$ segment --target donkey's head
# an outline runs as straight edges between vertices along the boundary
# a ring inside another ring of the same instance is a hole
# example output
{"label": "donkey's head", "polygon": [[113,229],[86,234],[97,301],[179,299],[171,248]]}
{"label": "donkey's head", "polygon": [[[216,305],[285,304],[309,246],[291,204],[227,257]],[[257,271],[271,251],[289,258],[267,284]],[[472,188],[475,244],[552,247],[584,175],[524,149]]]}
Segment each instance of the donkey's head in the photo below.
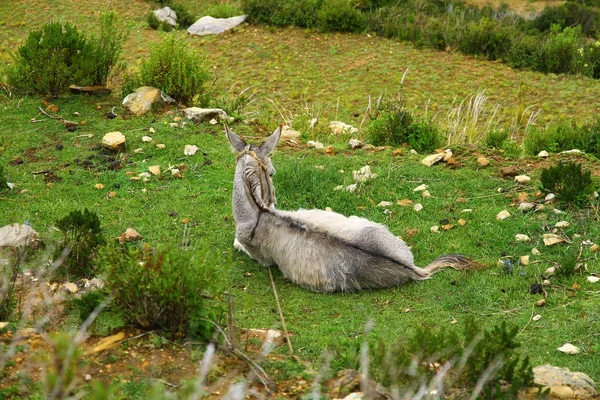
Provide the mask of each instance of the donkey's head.
{"label": "donkey's head", "polygon": [[277,128],[274,133],[258,146],[248,144],[233,132],[225,125],[226,134],[233,150],[237,155],[237,162],[242,172],[242,178],[252,198],[251,200],[260,208],[272,208],[276,202],[272,178],[275,173],[275,169],[272,164],[270,157],[271,152],[274,150],[280,138],[281,132],[281,127]]}

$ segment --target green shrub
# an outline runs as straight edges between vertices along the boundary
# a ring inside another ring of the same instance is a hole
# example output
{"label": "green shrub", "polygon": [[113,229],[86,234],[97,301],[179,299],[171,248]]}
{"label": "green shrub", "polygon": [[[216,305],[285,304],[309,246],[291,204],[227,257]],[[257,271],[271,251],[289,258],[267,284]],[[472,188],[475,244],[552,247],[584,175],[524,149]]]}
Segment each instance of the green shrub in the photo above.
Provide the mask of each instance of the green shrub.
{"label": "green shrub", "polygon": [[153,11],[149,11],[148,13],[147,20],[149,26],[153,29],[159,29],[160,25],[161,27],[161,22],[156,16]]}
{"label": "green shrub", "polygon": [[321,9],[318,14],[318,27],[323,31],[354,32],[360,32],[364,31],[367,25],[367,19],[363,14],[352,6],[349,0],[325,0]]}
{"label": "green shrub", "polygon": [[186,29],[190,26],[196,22],[195,16],[190,13],[185,6],[179,3],[174,3],[169,6],[176,13],[177,17],[177,28],[182,29]]}
{"label": "green shrub", "polygon": [[536,71],[544,71],[544,47],[540,37],[529,35],[525,35],[513,40],[509,53],[507,56],[507,62],[515,68],[523,69],[524,68],[530,69]]}
{"label": "green shrub", "polygon": [[[462,337],[454,332],[438,331],[427,328],[419,328],[406,340],[393,345],[387,344],[381,340],[374,346],[370,363],[370,377],[387,387],[403,388],[404,394],[418,391],[419,385],[434,379],[438,371],[434,366],[450,363],[451,367],[443,386],[449,393],[457,389],[474,388],[478,380],[490,365],[498,362],[498,370],[485,381],[483,389],[477,398],[492,399],[515,399],[520,389],[533,386],[533,375],[532,368],[527,357],[523,359],[514,351],[521,345],[516,341],[518,326],[508,327],[505,321],[489,330],[481,330],[473,318],[467,318]],[[340,346],[334,346],[335,357],[334,368],[351,368],[358,369],[360,358],[360,345],[358,341],[351,343],[347,340]],[[469,356],[464,360],[464,366],[460,367],[461,357],[466,354]],[[471,353],[467,354],[470,346]]]}
{"label": "green shrub", "polygon": [[218,3],[208,9],[205,14],[213,17],[214,18],[229,18],[241,15],[244,13],[236,4],[228,3]]}
{"label": "green shrub", "polygon": [[533,28],[542,32],[546,32],[551,30],[552,25],[557,25],[562,29],[569,27],[580,26],[583,34],[590,37],[596,37],[600,20],[600,15],[598,11],[588,6],[582,5],[569,1],[555,7],[548,6],[534,19],[530,23]]}
{"label": "green shrub", "polygon": [[[57,227],[64,235],[62,246],[70,249],[68,255],[54,273],[56,278],[61,277],[66,277],[67,279],[78,278],[91,278],[94,274],[94,269],[93,260],[96,254],[97,248],[105,243],[102,231],[100,220],[96,212],[90,211],[86,208],[83,212],[77,210],[71,212],[66,216],[55,223]],[[62,252],[62,248],[58,248],[56,253],[57,257]]]}
{"label": "green shrub", "polygon": [[582,170],[582,165],[572,162],[561,162],[556,165],[542,170],[540,178],[541,182],[541,190],[546,193],[553,193],[559,201],[568,204],[577,204],[582,205],[588,202],[590,195],[593,191],[591,172]]}
{"label": "green shrub", "polygon": [[118,28],[116,17],[114,13],[100,13],[100,36],[87,38],[77,30],[75,26],[69,23],[52,23],[44,25],[41,29],[30,33],[25,42],[13,56],[14,64],[7,69],[7,78],[8,84],[24,92],[55,96],[67,90],[70,84],[87,85],[105,85],[111,67],[115,65],[122,50],[122,42],[125,36],[124,31]]}
{"label": "green shrub", "polygon": [[204,100],[204,84],[210,79],[211,75],[205,64],[204,58],[194,51],[190,50],[184,40],[168,37],[155,48],[151,50],[149,59],[142,61],[138,73],[124,86],[128,89],[143,86],[157,87],[183,104],[197,103]]}
{"label": "green shrub", "polygon": [[408,143],[411,148],[421,153],[430,153],[442,146],[444,137],[440,132],[440,126],[428,121],[413,122],[410,126],[408,137]]}
{"label": "green shrub", "polygon": [[106,288],[114,295],[113,304],[120,309],[129,322],[146,329],[160,328],[176,334],[189,333],[209,340],[213,325],[203,320],[208,319],[215,320],[219,315],[220,310],[209,304],[205,297],[219,294],[221,290],[220,282],[215,268],[207,261],[210,257],[208,250],[196,256],[182,250],[168,251],[160,249],[156,250],[145,247],[141,250],[126,246],[104,247],[99,255],[98,264],[105,273]]}
{"label": "green shrub", "polygon": [[502,129],[493,129],[488,131],[485,140],[486,146],[489,148],[501,149],[505,141],[509,139],[509,134],[508,130]]}
{"label": "green shrub", "polygon": [[579,127],[574,121],[562,120],[549,125],[544,129],[537,127],[532,128],[525,139],[524,146],[527,153],[533,155],[542,150],[546,150],[556,152],[577,149],[600,156],[600,120]]}
{"label": "green shrub", "polygon": [[311,28],[316,27],[318,14],[323,4],[323,0],[300,0],[296,1],[276,0],[243,0],[242,5],[243,11],[248,17],[250,21],[271,24],[277,26],[295,25],[295,26]]}
{"label": "green shrub", "polygon": [[552,25],[551,31],[543,43],[543,63],[541,72],[552,73],[573,73],[577,72],[577,67],[576,63],[578,50],[582,47],[581,30],[580,26],[572,27],[568,27],[563,30],[557,25]]}
{"label": "green shrub", "polygon": [[413,120],[412,116],[405,108],[394,111],[384,111],[369,124],[367,131],[367,141],[375,146],[386,145],[397,145],[408,144],[408,140]]}
{"label": "green shrub", "polygon": [[467,24],[464,30],[462,38],[459,44],[459,50],[465,54],[480,55],[484,55],[488,60],[506,59],[509,53],[513,39],[516,35],[516,31],[509,26],[503,26],[501,22],[484,18],[481,20]]}

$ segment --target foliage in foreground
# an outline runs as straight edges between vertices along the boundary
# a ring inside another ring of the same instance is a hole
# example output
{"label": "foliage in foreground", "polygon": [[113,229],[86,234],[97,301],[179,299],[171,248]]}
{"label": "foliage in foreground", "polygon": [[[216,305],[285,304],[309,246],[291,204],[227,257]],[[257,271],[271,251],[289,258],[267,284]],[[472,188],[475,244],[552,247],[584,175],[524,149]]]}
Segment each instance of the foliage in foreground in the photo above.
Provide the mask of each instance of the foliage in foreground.
{"label": "foliage in foreground", "polygon": [[591,172],[582,170],[582,166],[574,162],[561,162],[556,165],[542,170],[540,178],[541,184],[541,189],[546,193],[553,193],[559,201],[569,204],[584,204],[589,201],[589,197],[593,190]]}
{"label": "foliage in foreground", "polygon": [[126,84],[124,89],[127,94],[141,86],[152,86],[160,89],[182,103],[189,105],[206,101],[204,84],[210,79],[211,74],[205,64],[204,58],[189,48],[183,40],[171,36],[166,38],[156,47],[151,50],[149,59],[143,60],[138,71]]}
{"label": "foliage in foreground", "polygon": [[[523,359],[514,352],[520,345],[516,340],[518,326],[507,326],[506,322],[483,331],[472,317],[466,321],[462,337],[455,333],[442,330],[438,331],[422,327],[417,329],[409,339],[392,345],[380,340],[373,350],[370,362],[371,372],[374,379],[387,387],[393,386],[403,388],[404,394],[417,393],[422,385],[427,385],[442,368],[450,367],[445,374],[444,389],[454,388],[460,390],[468,387],[472,392],[481,378],[485,378],[479,397],[487,399],[515,399],[520,389],[533,386],[533,372],[527,356]],[[345,341],[344,346],[334,347],[341,364],[336,367],[358,369],[361,362],[359,347],[361,343]]]}
{"label": "foliage in foreground", "polygon": [[55,96],[66,91],[71,84],[84,85],[105,85],[111,68],[116,65],[122,50],[122,46],[125,36],[124,30],[119,28],[119,23],[114,12],[100,13],[100,37],[86,37],[84,33],[79,32],[76,26],[67,22],[63,24],[56,22],[44,25],[41,29],[33,31],[28,36],[26,41],[13,56],[14,64],[8,67],[6,71],[8,84],[23,92]]}
{"label": "foliage in foreground", "polygon": [[56,226],[63,234],[63,240],[62,245],[57,248],[57,256],[61,253],[65,247],[69,248],[69,253],[62,263],[54,273],[55,277],[66,277],[67,279],[78,278],[91,278],[94,274],[94,268],[93,261],[98,247],[104,244],[105,240],[102,231],[100,219],[97,213],[86,208],[84,211],[75,210],[56,222]]}
{"label": "foliage in foreground", "polygon": [[139,249],[126,245],[104,247],[99,255],[98,265],[105,274],[106,287],[114,298],[113,304],[122,310],[128,321],[145,329],[160,328],[175,334],[188,334],[209,340],[214,326],[206,320],[218,321],[220,309],[209,302],[207,298],[217,296],[221,291],[220,280],[215,269],[211,263],[207,262],[209,255],[207,250],[195,256],[183,250],[175,251],[168,251],[164,249],[153,249],[145,246]]}

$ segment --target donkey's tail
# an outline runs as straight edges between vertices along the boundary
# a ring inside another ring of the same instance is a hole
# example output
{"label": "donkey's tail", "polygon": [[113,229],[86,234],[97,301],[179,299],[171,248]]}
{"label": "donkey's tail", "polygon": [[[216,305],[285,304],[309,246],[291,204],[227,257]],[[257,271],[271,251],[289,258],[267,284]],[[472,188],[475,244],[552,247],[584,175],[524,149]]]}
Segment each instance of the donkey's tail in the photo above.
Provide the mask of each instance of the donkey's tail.
{"label": "donkey's tail", "polygon": [[449,255],[441,256],[432,262],[423,269],[427,272],[429,276],[437,272],[441,269],[446,268],[453,268],[457,270],[463,270],[480,269],[483,265],[464,256],[456,254],[451,254]]}

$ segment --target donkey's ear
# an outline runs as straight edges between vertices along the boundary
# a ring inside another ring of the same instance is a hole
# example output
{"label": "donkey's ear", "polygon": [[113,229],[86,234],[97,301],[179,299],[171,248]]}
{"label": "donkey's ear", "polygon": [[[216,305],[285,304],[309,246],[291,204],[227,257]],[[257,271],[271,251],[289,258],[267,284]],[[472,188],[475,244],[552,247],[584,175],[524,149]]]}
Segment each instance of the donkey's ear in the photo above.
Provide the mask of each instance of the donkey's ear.
{"label": "donkey's ear", "polygon": [[247,145],[247,143],[241,138],[231,131],[227,125],[226,123],[224,126],[227,137],[234,152],[239,152],[243,150]]}
{"label": "donkey's ear", "polygon": [[260,151],[263,155],[268,156],[275,148],[277,144],[280,139],[281,133],[281,126],[279,126],[270,137],[265,140],[260,146]]}

